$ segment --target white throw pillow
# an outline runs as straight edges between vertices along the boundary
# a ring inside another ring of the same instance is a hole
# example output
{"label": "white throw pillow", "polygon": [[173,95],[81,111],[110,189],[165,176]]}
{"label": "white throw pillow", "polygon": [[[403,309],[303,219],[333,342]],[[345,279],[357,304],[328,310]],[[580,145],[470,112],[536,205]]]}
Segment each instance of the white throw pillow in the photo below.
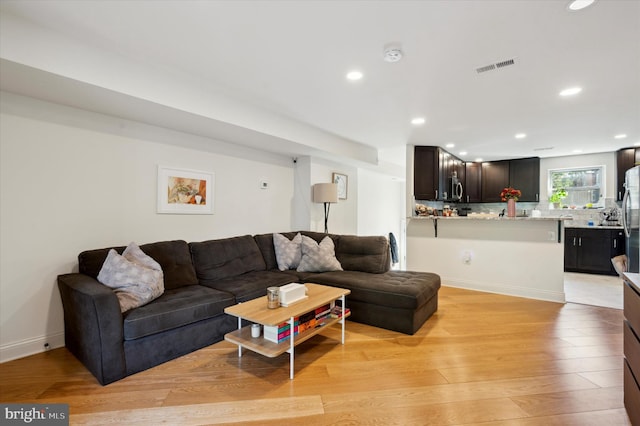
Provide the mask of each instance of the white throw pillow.
{"label": "white throw pillow", "polygon": [[119,301],[122,313],[148,303],[163,294],[164,290],[163,272],[160,265],[154,260],[143,252],[135,243],[131,243],[120,256],[114,249],[110,250],[97,277],[98,281],[114,290]]}
{"label": "white throw pillow", "polygon": [[283,271],[297,268],[300,262],[302,253],[301,252],[302,235],[299,233],[291,240],[281,234],[277,234],[273,233],[273,238],[275,253],[279,270]]}
{"label": "white throw pillow", "polygon": [[335,256],[335,247],[332,239],[328,236],[324,237],[319,244],[311,238],[306,236],[302,236],[302,257],[299,265],[297,269],[298,272],[316,272],[339,271],[343,270],[340,263]]}

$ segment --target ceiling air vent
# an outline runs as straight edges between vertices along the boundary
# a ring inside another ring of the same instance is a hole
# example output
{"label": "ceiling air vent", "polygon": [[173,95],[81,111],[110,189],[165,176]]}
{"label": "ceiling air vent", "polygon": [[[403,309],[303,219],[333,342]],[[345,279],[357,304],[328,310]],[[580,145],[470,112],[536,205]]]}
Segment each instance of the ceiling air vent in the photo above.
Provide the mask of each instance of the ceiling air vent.
{"label": "ceiling air vent", "polygon": [[479,74],[510,66],[515,65],[515,58],[511,58],[513,59],[510,59],[487,65],[477,68],[476,67],[476,72]]}
{"label": "ceiling air vent", "polygon": [[534,148],[533,151],[545,151],[554,149],[554,147],[542,147],[538,148]]}

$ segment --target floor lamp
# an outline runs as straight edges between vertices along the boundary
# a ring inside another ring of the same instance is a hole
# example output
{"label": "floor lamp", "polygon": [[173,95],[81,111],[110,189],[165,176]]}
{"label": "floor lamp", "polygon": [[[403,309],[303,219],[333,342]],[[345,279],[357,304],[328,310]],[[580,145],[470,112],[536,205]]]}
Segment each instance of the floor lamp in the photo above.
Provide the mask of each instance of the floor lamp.
{"label": "floor lamp", "polygon": [[337,203],[338,199],[337,184],[333,183],[321,183],[313,185],[313,201],[316,203],[324,203],[324,212],[325,216],[324,223],[324,232],[328,234],[328,219],[329,213],[330,203]]}

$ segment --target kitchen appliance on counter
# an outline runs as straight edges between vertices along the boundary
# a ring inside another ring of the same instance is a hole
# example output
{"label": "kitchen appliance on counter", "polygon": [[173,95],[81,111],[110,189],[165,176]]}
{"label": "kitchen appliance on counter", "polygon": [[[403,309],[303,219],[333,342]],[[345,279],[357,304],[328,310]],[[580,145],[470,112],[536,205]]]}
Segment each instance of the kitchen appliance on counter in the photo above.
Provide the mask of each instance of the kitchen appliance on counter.
{"label": "kitchen appliance on counter", "polygon": [[622,223],[626,237],[627,272],[631,272],[636,273],[640,272],[640,197],[640,165],[627,170],[625,177],[625,191],[622,204]]}
{"label": "kitchen appliance on counter", "polygon": [[616,226],[620,224],[620,212],[617,207],[608,208],[604,209],[600,212],[600,226]]}

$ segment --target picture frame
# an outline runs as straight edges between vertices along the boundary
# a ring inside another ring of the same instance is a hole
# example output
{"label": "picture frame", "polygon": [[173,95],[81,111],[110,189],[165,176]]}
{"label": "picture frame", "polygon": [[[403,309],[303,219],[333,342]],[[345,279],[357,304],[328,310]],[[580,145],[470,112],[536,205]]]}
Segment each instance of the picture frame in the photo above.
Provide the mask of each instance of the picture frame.
{"label": "picture frame", "polygon": [[338,185],[338,199],[343,200],[347,200],[348,190],[348,177],[346,174],[338,173],[332,173],[332,182]]}
{"label": "picture frame", "polygon": [[214,214],[214,182],[215,176],[213,172],[201,171],[186,169],[168,167],[159,165],[157,176],[158,180],[157,189],[157,213],[162,214]]}

